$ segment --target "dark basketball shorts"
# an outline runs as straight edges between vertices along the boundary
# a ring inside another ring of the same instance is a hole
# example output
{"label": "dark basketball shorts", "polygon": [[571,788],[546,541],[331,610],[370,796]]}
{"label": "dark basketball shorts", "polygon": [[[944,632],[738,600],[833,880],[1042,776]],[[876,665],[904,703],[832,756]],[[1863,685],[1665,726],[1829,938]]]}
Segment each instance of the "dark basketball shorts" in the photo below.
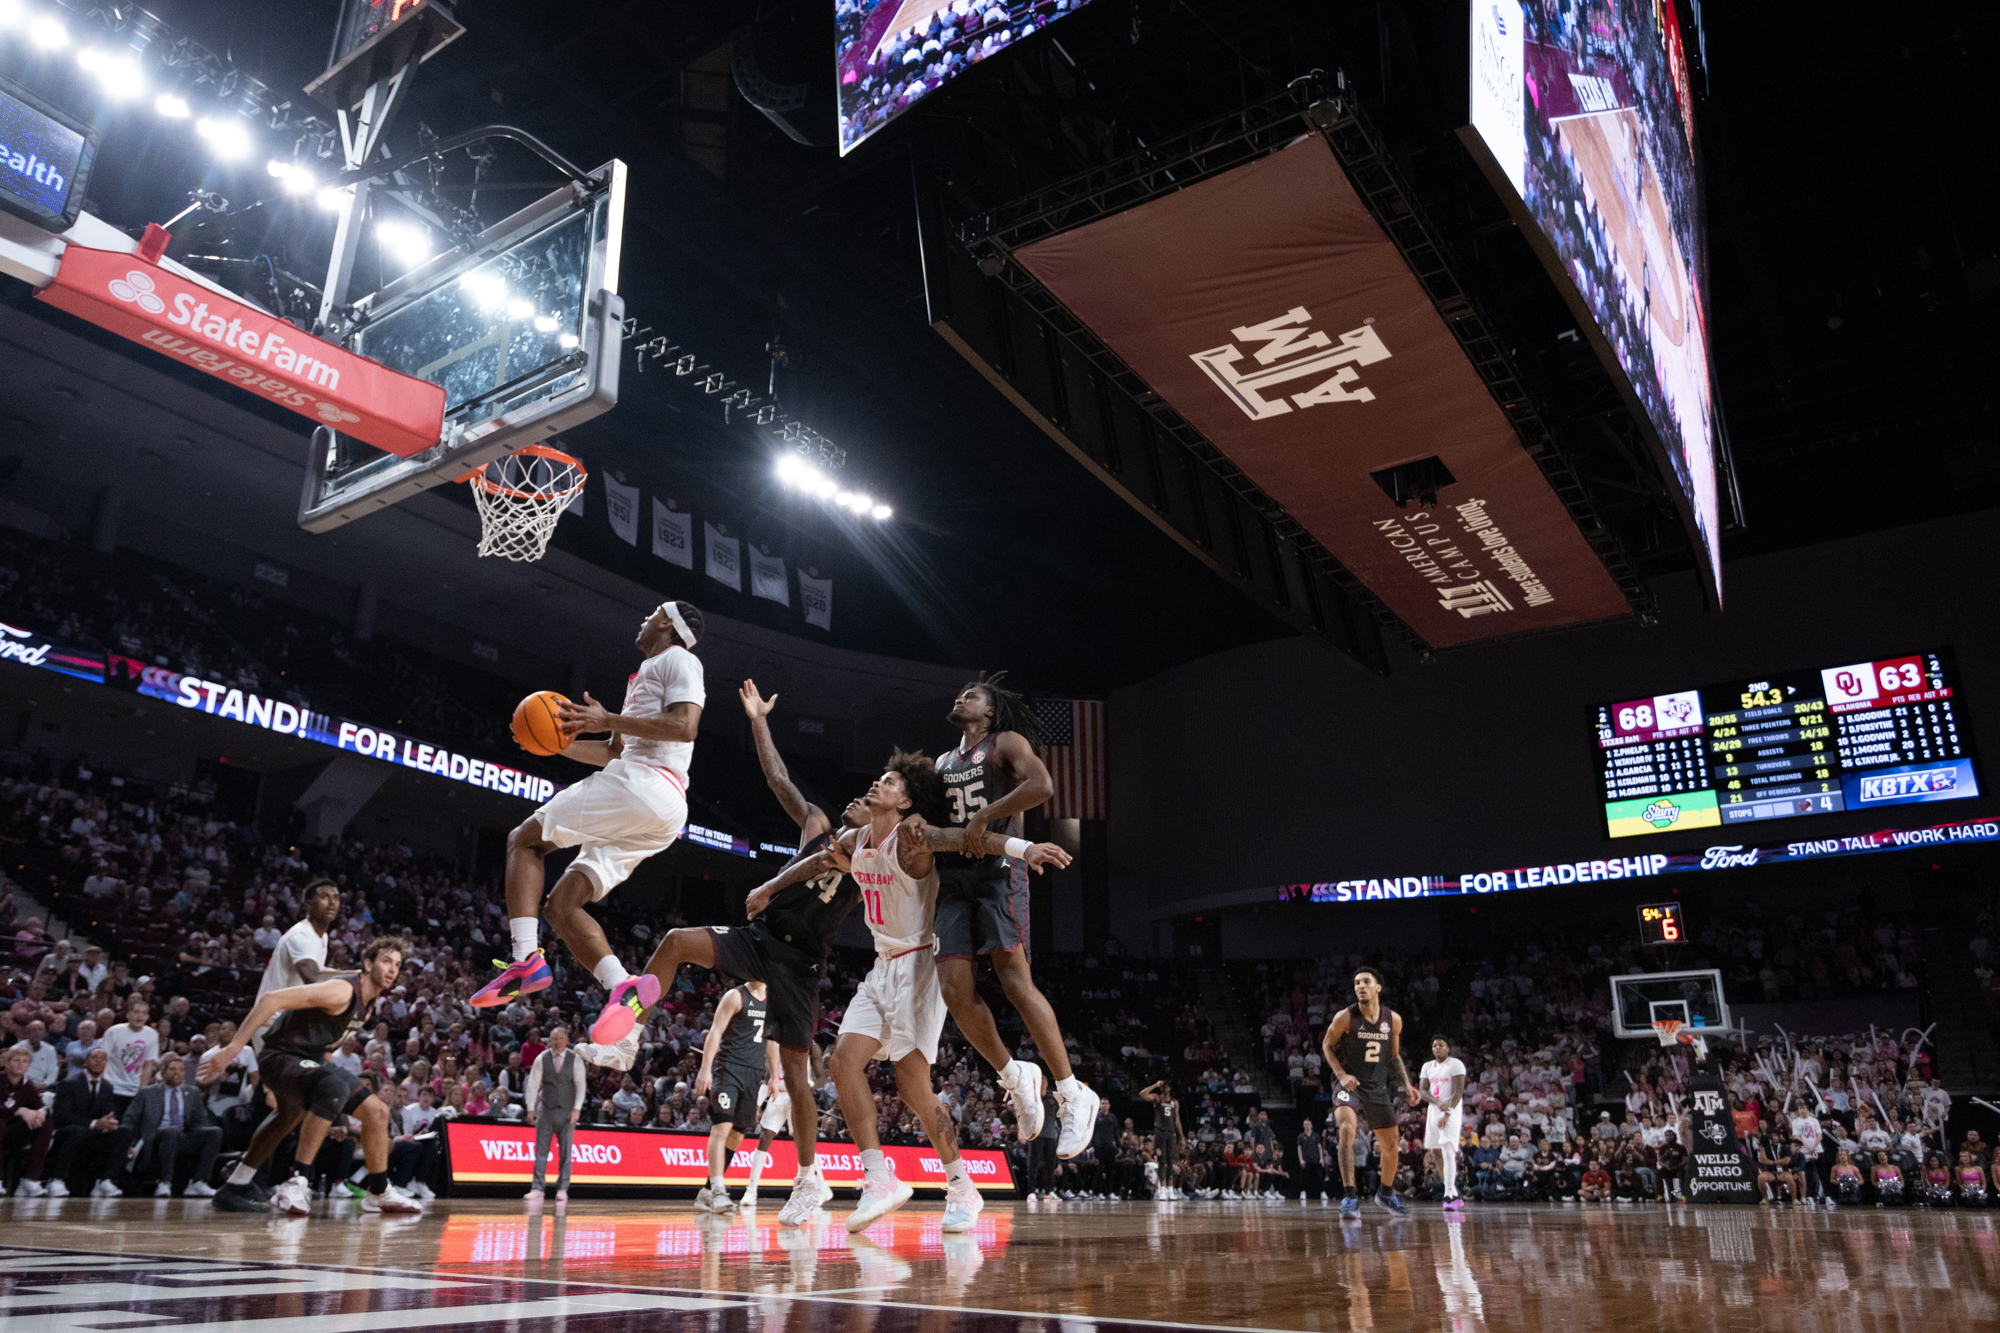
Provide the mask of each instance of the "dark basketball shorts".
{"label": "dark basketball shorts", "polygon": [[260,1078],[281,1102],[312,1108],[317,1104],[340,1105],[343,1115],[351,1115],[371,1094],[359,1077],[335,1065],[303,1059],[291,1054],[266,1052],[259,1065]]}
{"label": "dark basketball shorts", "polygon": [[[714,943],[717,970],[744,981],[762,981],[767,985],[766,1037],[787,1048],[803,1049],[810,1045],[817,1024],[820,969],[806,955],[772,938],[759,920],[742,927],[707,927]],[[749,1099],[754,1103],[755,1089],[753,1085]],[[754,1118],[738,1125],[754,1124]]]}
{"label": "dark basketball shorts", "polygon": [[764,1081],[761,1076],[752,1077],[743,1072],[724,1069],[716,1072],[713,1101],[716,1110],[715,1121],[728,1123],[746,1135],[758,1133],[759,1123],[758,1092]]}
{"label": "dark basketball shorts", "polygon": [[1332,1099],[1336,1111],[1343,1107],[1354,1110],[1371,1130],[1394,1128],[1398,1123],[1398,1114],[1386,1088],[1376,1089],[1361,1087],[1352,1091],[1337,1087]]}
{"label": "dark basketball shorts", "polygon": [[1029,939],[1029,901],[1028,872],[1025,863],[1013,859],[1004,873],[996,875],[985,867],[939,867],[939,886],[933,926],[939,957],[972,957],[997,951],[1026,950]]}

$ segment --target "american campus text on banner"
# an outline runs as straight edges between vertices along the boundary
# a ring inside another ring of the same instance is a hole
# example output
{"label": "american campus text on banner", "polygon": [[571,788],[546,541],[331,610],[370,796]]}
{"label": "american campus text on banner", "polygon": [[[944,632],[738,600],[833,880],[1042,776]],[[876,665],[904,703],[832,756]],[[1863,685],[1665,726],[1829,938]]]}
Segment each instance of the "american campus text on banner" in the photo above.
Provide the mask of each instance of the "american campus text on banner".
{"label": "american campus text on banner", "polygon": [[1765,845],[1726,844],[1676,854],[1656,853],[1562,862],[1508,869],[1444,875],[1385,876],[1281,885],[1274,890],[1278,900],[1340,903],[1503,892],[1841,857],[2000,841],[2000,819],[1981,819]]}

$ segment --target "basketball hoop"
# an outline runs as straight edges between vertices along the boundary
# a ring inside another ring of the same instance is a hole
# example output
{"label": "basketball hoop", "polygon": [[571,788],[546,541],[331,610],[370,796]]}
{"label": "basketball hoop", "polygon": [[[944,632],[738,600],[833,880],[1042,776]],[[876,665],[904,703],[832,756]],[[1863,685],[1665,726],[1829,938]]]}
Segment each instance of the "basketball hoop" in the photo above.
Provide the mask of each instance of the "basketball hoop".
{"label": "basketball hoop", "polygon": [[497,556],[528,563],[542,558],[560,516],[583,490],[588,473],[580,461],[545,444],[531,444],[459,479],[471,482],[482,523],[482,537],[477,549],[478,556]]}
{"label": "basketball hoop", "polygon": [[1661,1047],[1670,1048],[1680,1043],[1694,1047],[1699,1057],[1705,1061],[1707,1054],[1706,1042],[1702,1036],[1683,1030],[1686,1026],[1680,1019],[1661,1019],[1651,1022]]}

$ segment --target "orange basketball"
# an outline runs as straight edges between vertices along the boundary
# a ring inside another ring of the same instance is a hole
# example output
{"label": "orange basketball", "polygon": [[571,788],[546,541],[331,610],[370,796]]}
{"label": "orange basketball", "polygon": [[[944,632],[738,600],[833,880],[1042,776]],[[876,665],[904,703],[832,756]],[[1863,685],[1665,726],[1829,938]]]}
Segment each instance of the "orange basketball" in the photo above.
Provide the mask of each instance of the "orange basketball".
{"label": "orange basketball", "polygon": [[559,754],[568,743],[560,724],[560,706],[570,701],[564,695],[551,689],[530,694],[517,705],[512,718],[512,734],[522,748],[533,754],[547,756]]}

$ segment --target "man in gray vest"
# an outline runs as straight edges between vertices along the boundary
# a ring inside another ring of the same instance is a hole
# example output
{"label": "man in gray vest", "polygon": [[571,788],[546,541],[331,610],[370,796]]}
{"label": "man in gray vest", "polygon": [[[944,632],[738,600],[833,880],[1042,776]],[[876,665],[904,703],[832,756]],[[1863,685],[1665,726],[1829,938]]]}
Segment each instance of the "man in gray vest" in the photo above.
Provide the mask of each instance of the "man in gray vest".
{"label": "man in gray vest", "polygon": [[533,1117],[536,1126],[533,1185],[523,1198],[532,1205],[543,1202],[547,1159],[552,1134],[555,1138],[561,1155],[556,1200],[566,1202],[571,1165],[574,1128],[579,1119],[585,1092],[584,1061],[570,1048],[568,1030],[559,1026],[550,1031],[547,1048],[536,1057],[527,1076],[524,1100],[527,1114]]}

